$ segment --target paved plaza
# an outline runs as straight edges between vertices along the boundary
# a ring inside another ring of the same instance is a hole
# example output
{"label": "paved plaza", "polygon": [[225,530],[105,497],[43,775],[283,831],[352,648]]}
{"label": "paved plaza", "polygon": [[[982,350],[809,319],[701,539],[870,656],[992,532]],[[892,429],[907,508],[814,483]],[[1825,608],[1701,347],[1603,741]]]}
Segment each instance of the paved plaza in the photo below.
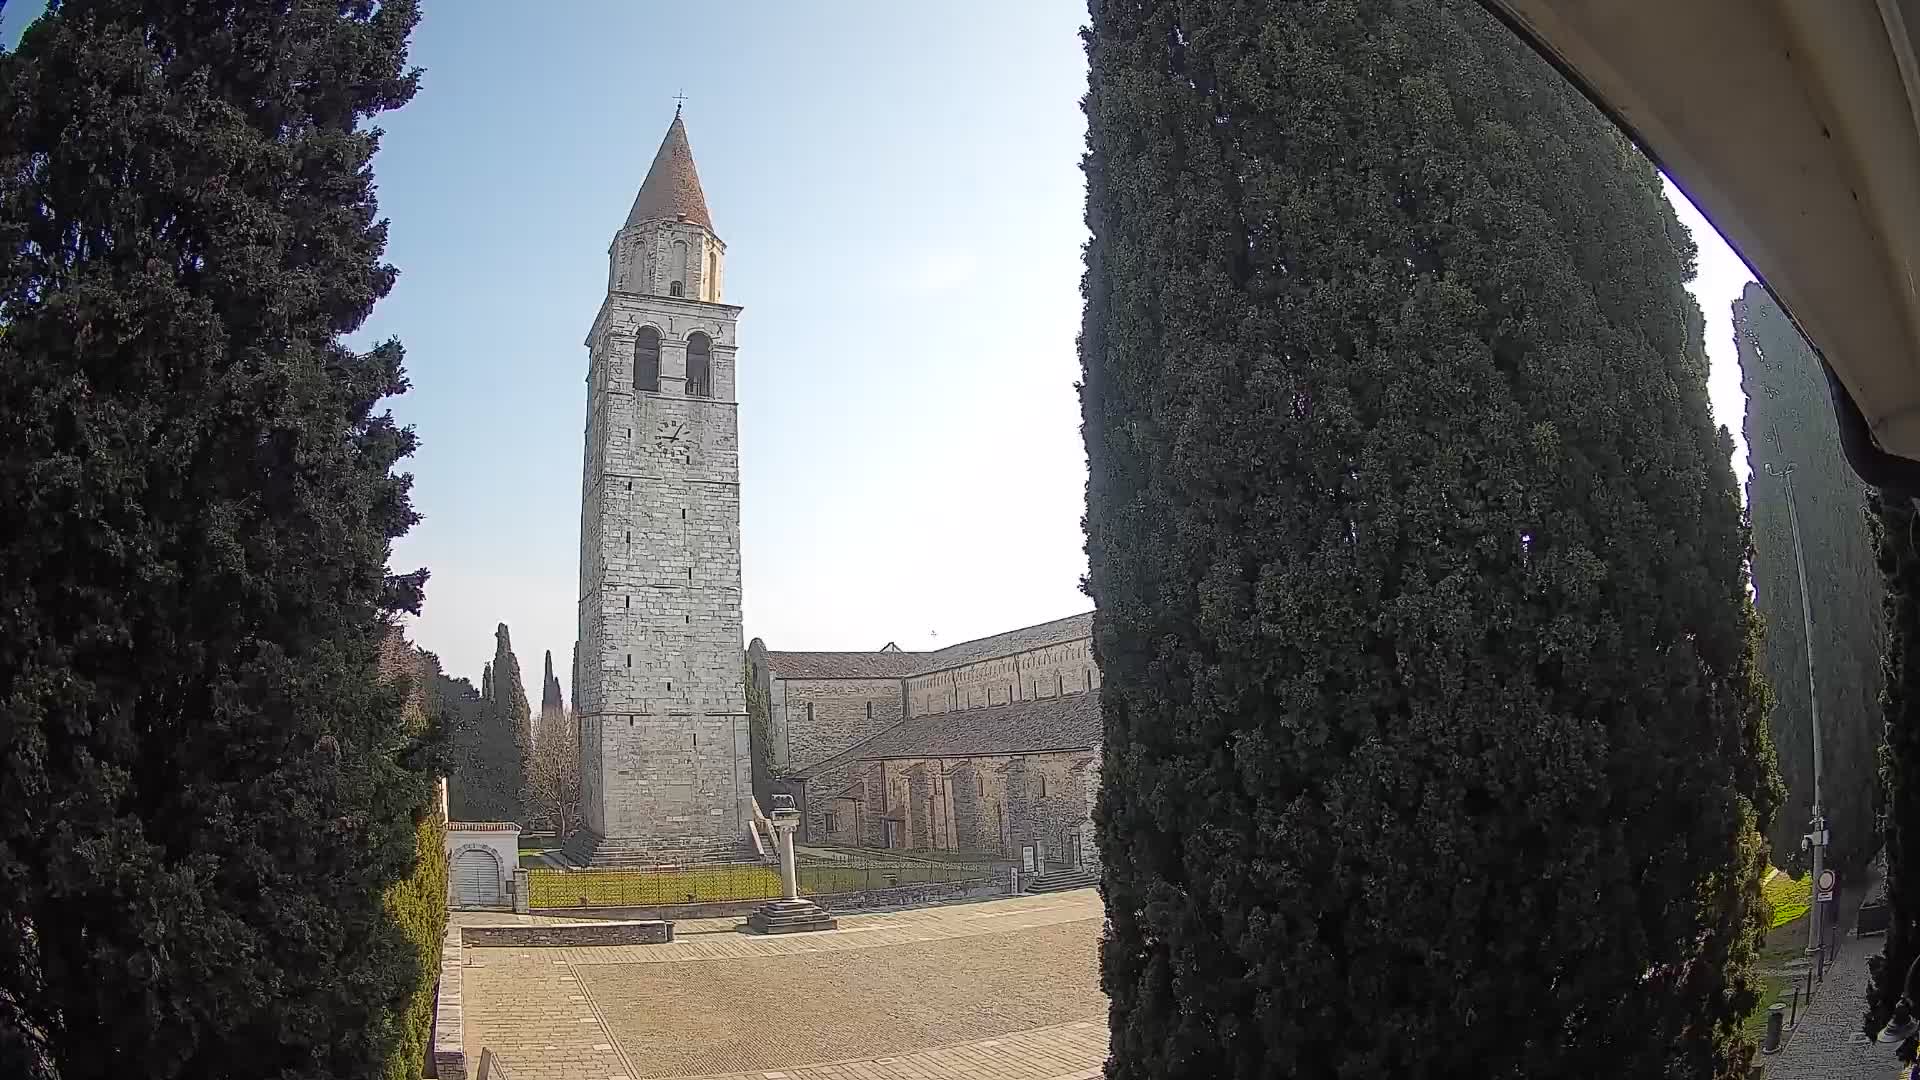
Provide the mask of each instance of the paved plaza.
{"label": "paved plaza", "polygon": [[838,931],[785,937],[754,937],[736,931],[739,919],[681,921],[671,945],[463,949],[465,1039],[469,1062],[480,1064],[483,1053],[506,1064],[513,1080],[642,1080],[692,1077],[734,1080],[1062,1080],[1097,1077],[1107,1049],[1106,1002],[1098,987],[1097,946],[1102,913],[1097,892],[1082,891],[842,918]]}

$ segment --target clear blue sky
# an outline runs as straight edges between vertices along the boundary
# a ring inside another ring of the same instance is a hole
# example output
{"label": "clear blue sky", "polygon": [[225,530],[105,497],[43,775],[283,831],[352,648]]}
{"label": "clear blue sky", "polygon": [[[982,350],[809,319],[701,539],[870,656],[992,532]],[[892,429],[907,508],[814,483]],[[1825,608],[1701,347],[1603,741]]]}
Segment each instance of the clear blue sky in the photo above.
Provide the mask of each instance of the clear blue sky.
{"label": "clear blue sky", "polygon": [[[1082,210],[1083,5],[1072,0],[984,0],[958,5],[840,0],[809,4],[568,2],[529,7],[496,0],[429,0],[413,48],[425,81],[413,104],[382,119],[388,137],[375,165],[400,281],[366,330],[403,339],[414,389],[394,405],[424,443],[412,466],[423,523],[396,547],[396,566],[432,568],[425,614],[410,631],[455,673],[477,678],[497,622],[508,622],[531,693],[548,648],[564,681],[574,638],[586,331],[605,290],[605,254],[684,90],[690,139],[717,231],[728,244],[727,302],[744,305],[740,337],[745,632],[781,649],[933,647],[1082,610],[1084,462],[1075,392]],[[1741,404],[1727,318],[1746,270],[1682,201],[1702,248],[1700,298],[1708,318],[1717,415],[1739,435]],[[14,0],[0,33],[9,42],[36,5]]]}

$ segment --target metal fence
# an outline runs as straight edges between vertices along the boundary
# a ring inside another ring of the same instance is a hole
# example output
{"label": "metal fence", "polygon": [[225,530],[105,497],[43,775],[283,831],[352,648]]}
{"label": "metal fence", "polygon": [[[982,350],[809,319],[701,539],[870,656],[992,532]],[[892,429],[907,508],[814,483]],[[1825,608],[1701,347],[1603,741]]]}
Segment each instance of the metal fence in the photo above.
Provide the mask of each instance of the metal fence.
{"label": "metal fence", "polygon": [[[539,868],[529,870],[529,901],[531,908],[612,907],[653,907],[680,904],[773,899],[783,894],[779,871],[771,863],[690,865],[683,867],[622,870],[562,870]],[[842,859],[800,858],[795,863],[801,895],[815,897],[898,889],[913,886],[944,887],[987,883],[999,880],[1006,872],[996,864],[855,856]]]}

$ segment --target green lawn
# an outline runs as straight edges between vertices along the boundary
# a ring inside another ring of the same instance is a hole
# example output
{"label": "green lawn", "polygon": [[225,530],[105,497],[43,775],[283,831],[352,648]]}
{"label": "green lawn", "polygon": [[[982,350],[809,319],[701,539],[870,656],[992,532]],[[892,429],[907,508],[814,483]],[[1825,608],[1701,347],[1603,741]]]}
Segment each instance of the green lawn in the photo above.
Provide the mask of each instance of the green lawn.
{"label": "green lawn", "polygon": [[1763,891],[1773,908],[1771,927],[1778,928],[1805,916],[1811,908],[1812,894],[1812,879],[1810,874],[1795,881],[1785,873],[1779,872],[1763,885]]}
{"label": "green lawn", "polygon": [[[1755,968],[1764,973],[1759,975],[1759,996],[1753,1009],[1743,1021],[1743,1034],[1757,1046],[1764,1037],[1768,1009],[1773,1003],[1791,998],[1793,976],[1779,972],[1788,965],[1805,958],[1804,941],[1790,932],[1770,933],[1755,961]],[[1777,872],[1763,884],[1763,892],[1772,907],[1770,930],[1775,931],[1805,919],[1811,907],[1812,881],[1810,874],[1796,881],[1783,872]]]}
{"label": "green lawn", "polygon": [[1764,974],[1759,977],[1759,997],[1753,1010],[1743,1022],[1743,1034],[1757,1046],[1764,1039],[1767,1013],[1771,1005],[1790,996],[1791,978],[1784,974]]}
{"label": "green lawn", "polygon": [[[778,898],[782,890],[778,870],[765,864],[741,864],[674,870],[565,871],[546,868],[529,869],[529,901],[532,908],[649,906]],[[993,867],[901,861],[850,866],[822,863],[802,863],[796,867],[802,895],[826,895],[923,883],[985,880],[994,876]]]}
{"label": "green lawn", "polygon": [[771,867],[756,865],[731,865],[680,870],[647,870],[566,871],[549,869],[529,870],[529,903],[532,908],[587,906],[658,906],[674,904],[774,898],[782,894],[778,872]]}

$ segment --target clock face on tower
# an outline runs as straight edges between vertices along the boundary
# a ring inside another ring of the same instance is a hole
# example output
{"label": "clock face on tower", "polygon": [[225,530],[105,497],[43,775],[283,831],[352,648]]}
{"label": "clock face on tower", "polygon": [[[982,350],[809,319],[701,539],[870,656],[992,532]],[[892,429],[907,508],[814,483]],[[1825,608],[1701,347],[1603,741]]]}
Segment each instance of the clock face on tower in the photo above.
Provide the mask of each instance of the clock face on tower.
{"label": "clock face on tower", "polygon": [[660,421],[653,435],[653,443],[656,450],[666,456],[685,462],[690,458],[690,441],[688,437],[685,423],[679,419],[668,418]]}

